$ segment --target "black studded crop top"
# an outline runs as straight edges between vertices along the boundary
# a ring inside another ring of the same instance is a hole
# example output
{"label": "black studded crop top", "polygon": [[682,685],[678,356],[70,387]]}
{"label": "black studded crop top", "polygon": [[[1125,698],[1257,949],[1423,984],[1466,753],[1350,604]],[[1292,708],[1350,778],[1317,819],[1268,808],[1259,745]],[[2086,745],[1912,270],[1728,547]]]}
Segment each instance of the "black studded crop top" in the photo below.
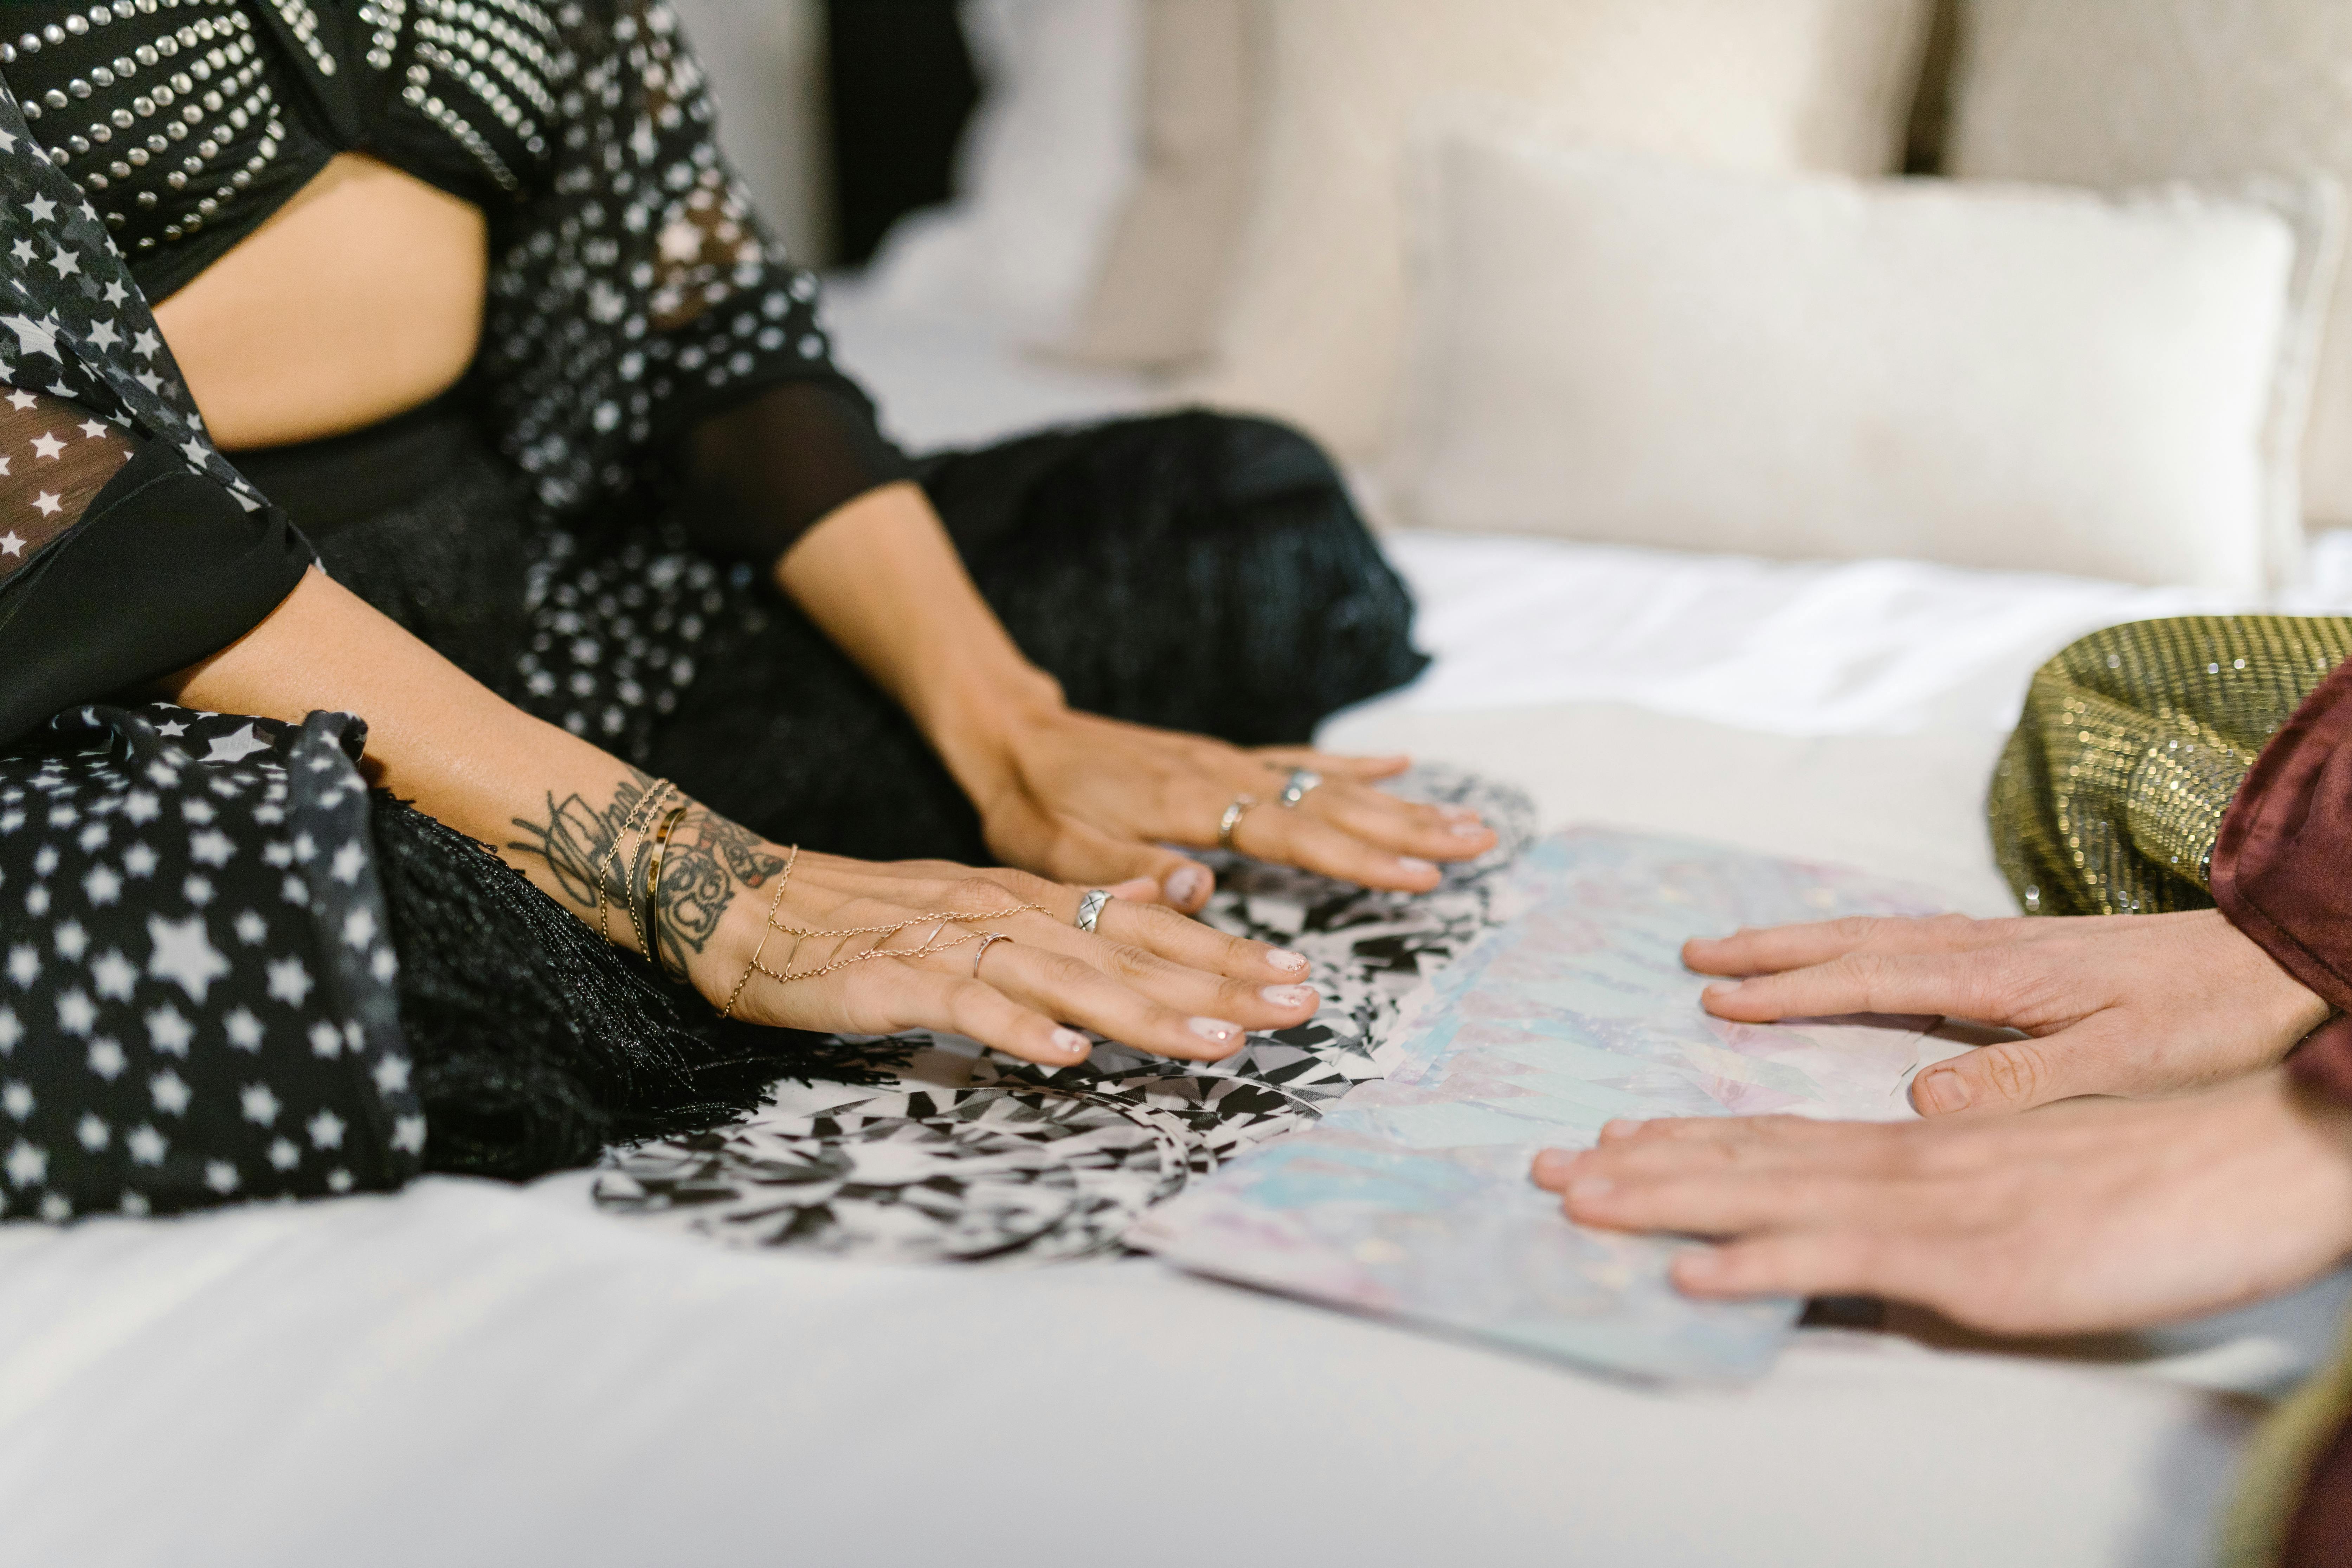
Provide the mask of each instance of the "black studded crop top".
{"label": "black studded crop top", "polygon": [[163,300],[259,226],[341,151],[362,151],[487,209],[526,194],[546,171],[559,94],[573,67],[551,10],[525,0],[15,0],[0,7],[0,67],[49,159],[75,179],[97,207],[151,301]]}
{"label": "black studded crop top", "polygon": [[[816,522],[915,469],[878,431],[871,401],[833,363],[816,281],[769,234],[718,142],[718,107],[667,0],[0,0],[0,745],[50,713],[182,667],[244,634],[282,599],[310,563],[302,517],[252,483],[215,449],[148,303],[168,297],[263,223],[339,153],[362,152],[482,207],[490,229],[480,344],[456,401],[514,474],[527,526],[577,639],[606,648],[648,634],[633,597],[582,589],[618,560],[664,584],[720,570],[745,593]],[[623,721],[640,727],[691,678],[708,621],[690,615],[654,624],[662,652]]]}

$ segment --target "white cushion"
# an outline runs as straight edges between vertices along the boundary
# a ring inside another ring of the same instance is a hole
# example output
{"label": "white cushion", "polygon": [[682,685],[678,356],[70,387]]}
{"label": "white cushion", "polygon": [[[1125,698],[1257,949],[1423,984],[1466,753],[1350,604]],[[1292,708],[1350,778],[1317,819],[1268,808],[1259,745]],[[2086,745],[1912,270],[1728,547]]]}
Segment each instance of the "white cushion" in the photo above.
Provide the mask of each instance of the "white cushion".
{"label": "white cushion", "polygon": [[2274,574],[2275,516],[2294,517],[2294,440],[2308,375],[2295,227],[2268,206],[2178,190],[2125,201],[2054,189],[1749,175],[1455,132],[1432,148],[1421,230],[1426,247],[1417,413],[1395,480],[1407,515],[1418,524],[1779,556],[1895,556],[2253,592]]}
{"label": "white cushion", "polygon": [[[1947,164],[1955,174],[2117,186],[2170,179],[2324,174],[2352,183],[2352,5],[2335,0],[1969,0],[1963,12]],[[2352,524],[2352,272],[2338,279],[2305,458],[2305,511],[2315,523]]]}
{"label": "white cushion", "polygon": [[1258,0],[1262,110],[1257,185],[1217,333],[1218,365],[1194,390],[1209,400],[1270,412],[1299,422],[1352,458],[1371,455],[1389,429],[1402,358],[1405,317],[1404,154],[1412,125],[1432,106],[1468,95],[1511,108],[1551,133],[1748,168],[1883,173],[1895,160],[1923,39],[1925,5],[1909,0]]}
{"label": "white cushion", "polygon": [[963,0],[959,11],[982,79],[983,97],[959,149],[954,203],[912,215],[892,228],[870,269],[876,296],[900,311],[982,317],[1031,342],[1056,341],[1067,334],[1090,287],[1108,230],[1126,198],[1138,162],[1141,16],[1139,0]]}
{"label": "white cushion", "polygon": [[1249,46],[1251,0],[1145,0],[1140,168],[1105,243],[1101,264],[1066,352],[1083,363],[1159,370],[1197,363],[1208,353],[1227,286],[1248,191],[1255,142],[1254,52]]}

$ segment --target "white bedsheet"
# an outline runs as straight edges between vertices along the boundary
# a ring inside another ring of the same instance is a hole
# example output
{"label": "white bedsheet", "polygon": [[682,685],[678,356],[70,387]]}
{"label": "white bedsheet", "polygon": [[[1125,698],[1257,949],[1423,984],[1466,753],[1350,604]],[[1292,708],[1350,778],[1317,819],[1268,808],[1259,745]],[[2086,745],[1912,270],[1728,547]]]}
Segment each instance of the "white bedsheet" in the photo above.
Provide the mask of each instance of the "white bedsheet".
{"label": "white bedsheet", "polygon": [[814,1563],[889,1565],[1531,1564],[2184,1564],[2201,1561],[2201,1525],[2248,1420],[2244,1402],[2100,1365],[1930,1351],[1894,1336],[1811,1331],[1760,1390],[1656,1394],[1129,1264],[1013,1273],[880,1268],[709,1249],[590,1215],[572,1181],[524,1192],[434,1179],[396,1198],[232,1213],[166,1226],[100,1221],[61,1234],[16,1229],[0,1239],[0,1556],[11,1565],[471,1565]]}
{"label": "white bedsheet", "polygon": [[[0,1228],[0,1568],[817,1562],[854,1564],[2189,1564],[2207,1560],[2210,1517],[2257,1404],[2321,1354],[2347,1291],[2339,1279],[2241,1318],[2134,1341],[1991,1353],[1896,1335],[1810,1330],[1764,1384],[1740,1393],[1660,1394],[1180,1277],[1149,1262],[1013,1273],[892,1269],[718,1251],[593,1213],[576,1175],[520,1190],[436,1178],[393,1198],[237,1212],[183,1221]],[[2004,909],[1976,813],[1988,767],[2025,670],[2074,633],[2107,619],[2191,605],[2108,584],[2006,581],[1897,565],[1801,568],[1504,540],[1399,538],[1438,666],[1417,688],[1337,720],[1330,743],[1412,750],[1521,782],[1551,822],[1609,820],[1863,864],[1928,883],[1960,909]],[[845,347],[916,445],[986,439],[1019,426],[1153,405],[1150,387],[1010,362],[987,333],[861,318],[854,297],[835,312]]]}

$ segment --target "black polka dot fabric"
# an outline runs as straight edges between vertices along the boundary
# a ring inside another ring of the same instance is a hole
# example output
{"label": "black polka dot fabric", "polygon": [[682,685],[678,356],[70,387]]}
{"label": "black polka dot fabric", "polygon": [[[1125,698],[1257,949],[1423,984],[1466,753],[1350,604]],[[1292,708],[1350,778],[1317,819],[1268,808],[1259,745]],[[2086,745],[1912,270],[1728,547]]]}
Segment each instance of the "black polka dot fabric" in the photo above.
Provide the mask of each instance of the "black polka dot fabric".
{"label": "black polka dot fabric", "polygon": [[[32,225],[85,228],[62,247],[38,232],[22,236],[0,269],[37,293],[56,285],[87,307],[94,272],[59,271],[103,250],[107,304],[146,312],[109,228],[133,246],[198,247],[268,215],[256,197],[285,163],[306,171],[332,151],[362,148],[480,199],[492,221],[492,263],[480,355],[471,378],[501,454],[525,475],[535,539],[530,637],[511,689],[534,712],[635,760],[688,682],[715,616],[750,612],[750,574],[727,574],[663,517],[676,487],[672,447],[698,418],[784,382],[834,386],[867,426],[859,450],[886,453],[862,395],[832,364],[814,276],[793,266],[765,229],[719,149],[708,83],[667,6],[649,0],[543,5],[534,0],[373,1],[355,14],[299,0],[110,0],[106,5],[25,6],[24,26],[0,43],[10,94],[0,129]],[[27,353],[140,378],[184,420],[190,411],[157,335],[103,317],[59,349],[33,317]],[[155,231],[152,219],[195,188],[157,184],[160,164],[131,143],[150,132],[210,179],[226,146],[268,127],[218,202]],[[446,172],[454,158],[487,182],[477,190]],[[156,128],[173,121],[192,153]]]}

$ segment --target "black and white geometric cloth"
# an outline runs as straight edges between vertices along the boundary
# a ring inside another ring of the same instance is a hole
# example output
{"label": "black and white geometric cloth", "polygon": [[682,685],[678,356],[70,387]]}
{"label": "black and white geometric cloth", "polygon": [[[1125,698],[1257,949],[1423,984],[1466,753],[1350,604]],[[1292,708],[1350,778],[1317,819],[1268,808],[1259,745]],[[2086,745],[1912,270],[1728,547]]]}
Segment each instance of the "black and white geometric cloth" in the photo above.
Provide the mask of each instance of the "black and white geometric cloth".
{"label": "black and white geometric cloth", "polygon": [[725,1128],[615,1152],[594,1187],[600,1206],[738,1246],[780,1246],[886,1260],[1045,1263],[1119,1252],[1119,1236],[1138,1215],[1246,1148],[1318,1120],[1324,1107],[1358,1083],[1381,1076],[1372,1057],[1404,995],[1489,929],[1498,876],[1534,834],[1533,805],[1521,793],[1470,775],[1423,767],[1391,787],[1411,797],[1474,806],[1499,834],[1498,847],[1475,863],[1449,868],[1439,889],[1420,896],[1365,890],[1286,868],[1228,859],[1204,919],[1220,929],[1304,952],[1325,1003],[1307,1025],[1253,1037],[1244,1051],[1219,1064],[1180,1062],[1103,1043],[1078,1067],[1045,1068],[952,1039],[918,1037],[896,1082],[882,1089],[783,1083],[759,1111]]}

